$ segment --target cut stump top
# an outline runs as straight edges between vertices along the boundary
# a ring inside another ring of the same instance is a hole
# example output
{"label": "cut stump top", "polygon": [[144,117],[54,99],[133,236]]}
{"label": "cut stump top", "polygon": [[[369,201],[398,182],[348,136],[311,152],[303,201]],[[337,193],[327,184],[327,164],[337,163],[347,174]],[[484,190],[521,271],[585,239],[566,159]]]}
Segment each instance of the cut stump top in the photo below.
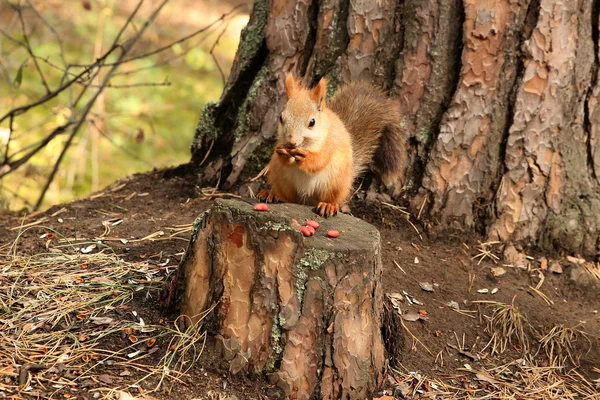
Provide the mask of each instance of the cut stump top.
{"label": "cut stump top", "polygon": [[[362,220],[347,214],[340,213],[333,217],[325,218],[318,215],[307,206],[289,203],[283,203],[269,204],[269,211],[256,211],[253,204],[244,201],[236,200],[216,199],[214,207],[229,210],[236,221],[245,220],[250,224],[256,224],[258,228],[262,227],[275,230],[282,229],[299,230],[299,226],[304,226],[307,220],[317,221],[320,225],[314,236],[304,237],[304,246],[319,249],[336,252],[372,251],[378,248],[380,240],[380,234],[376,227]],[[340,232],[339,238],[331,238],[327,236],[327,230],[336,230]]]}

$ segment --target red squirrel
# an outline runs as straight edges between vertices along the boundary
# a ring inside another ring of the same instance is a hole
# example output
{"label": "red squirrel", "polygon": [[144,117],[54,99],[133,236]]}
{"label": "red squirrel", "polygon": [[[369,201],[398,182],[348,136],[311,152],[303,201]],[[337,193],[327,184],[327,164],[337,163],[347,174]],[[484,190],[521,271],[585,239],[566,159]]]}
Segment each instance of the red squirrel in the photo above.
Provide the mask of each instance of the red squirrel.
{"label": "red squirrel", "polygon": [[407,154],[405,133],[400,124],[401,116],[399,104],[378,88],[366,82],[358,81],[341,87],[330,100],[326,101],[327,83],[323,77],[314,88],[310,89],[303,86],[288,72],[285,82],[286,95],[288,100],[279,118],[277,137],[278,141],[268,167],[268,181],[272,191],[261,190],[258,195],[261,200],[297,203],[315,206],[321,216],[334,216],[350,198],[354,179],[372,165],[386,186],[401,181],[407,165]]}

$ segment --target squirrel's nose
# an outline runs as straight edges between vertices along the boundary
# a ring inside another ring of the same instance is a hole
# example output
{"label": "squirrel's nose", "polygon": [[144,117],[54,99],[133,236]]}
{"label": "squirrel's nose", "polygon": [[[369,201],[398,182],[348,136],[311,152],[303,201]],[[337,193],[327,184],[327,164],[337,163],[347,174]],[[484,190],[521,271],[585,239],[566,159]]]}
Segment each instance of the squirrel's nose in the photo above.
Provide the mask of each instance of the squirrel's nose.
{"label": "squirrel's nose", "polygon": [[296,147],[297,147],[295,143],[290,141],[289,141],[283,145],[287,149],[292,149]]}

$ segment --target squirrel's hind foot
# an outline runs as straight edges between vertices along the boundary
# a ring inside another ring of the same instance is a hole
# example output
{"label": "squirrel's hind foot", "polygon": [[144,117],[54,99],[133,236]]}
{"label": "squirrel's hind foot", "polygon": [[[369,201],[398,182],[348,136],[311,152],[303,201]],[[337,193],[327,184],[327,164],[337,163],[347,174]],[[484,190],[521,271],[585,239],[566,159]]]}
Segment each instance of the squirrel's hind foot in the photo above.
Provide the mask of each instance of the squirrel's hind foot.
{"label": "squirrel's hind foot", "polygon": [[338,211],[339,213],[340,208],[339,204],[329,203],[323,202],[319,202],[316,208],[318,214],[319,214],[324,217],[328,217],[337,215]]}

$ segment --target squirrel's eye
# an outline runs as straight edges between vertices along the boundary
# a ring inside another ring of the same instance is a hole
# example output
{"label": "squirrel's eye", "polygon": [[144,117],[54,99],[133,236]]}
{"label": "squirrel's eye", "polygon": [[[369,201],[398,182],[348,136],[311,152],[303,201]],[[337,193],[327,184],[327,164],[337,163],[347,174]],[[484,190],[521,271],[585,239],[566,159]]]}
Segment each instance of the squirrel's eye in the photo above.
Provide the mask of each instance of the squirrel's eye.
{"label": "squirrel's eye", "polygon": [[279,122],[283,124],[283,114],[280,114],[279,121]]}
{"label": "squirrel's eye", "polygon": [[315,119],[314,118],[310,118],[312,119],[309,121],[308,127],[310,128],[314,127],[315,123]]}

